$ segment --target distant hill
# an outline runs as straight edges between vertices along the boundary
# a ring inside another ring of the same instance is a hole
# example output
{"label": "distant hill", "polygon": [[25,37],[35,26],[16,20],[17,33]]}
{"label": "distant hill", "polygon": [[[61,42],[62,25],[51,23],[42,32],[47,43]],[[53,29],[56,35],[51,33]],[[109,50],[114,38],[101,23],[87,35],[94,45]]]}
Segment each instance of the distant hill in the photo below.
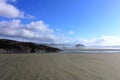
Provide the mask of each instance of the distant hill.
{"label": "distant hill", "polygon": [[75,47],[84,47],[84,45],[82,44],[76,44]]}
{"label": "distant hill", "polygon": [[52,47],[46,46],[47,45],[38,44],[30,42],[21,42],[13,40],[4,39],[0,39],[0,52],[7,53],[15,52],[16,53],[37,53],[50,52],[55,52],[60,51],[60,49]]}

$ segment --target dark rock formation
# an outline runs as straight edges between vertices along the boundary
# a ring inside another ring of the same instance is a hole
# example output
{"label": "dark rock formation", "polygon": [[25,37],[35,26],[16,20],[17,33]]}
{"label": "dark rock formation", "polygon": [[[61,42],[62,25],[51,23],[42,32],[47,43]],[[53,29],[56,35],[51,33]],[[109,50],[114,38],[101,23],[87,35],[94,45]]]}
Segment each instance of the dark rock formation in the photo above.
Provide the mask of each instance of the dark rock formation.
{"label": "dark rock formation", "polygon": [[4,52],[8,53],[6,52],[10,53],[8,52],[22,53],[39,53],[43,52],[41,53],[46,52],[56,52],[61,50],[59,49],[47,46],[34,43],[30,42],[20,42],[13,40],[4,39],[0,39],[0,52]]}
{"label": "dark rock formation", "polygon": [[84,45],[82,44],[76,44],[75,47],[84,47]]}

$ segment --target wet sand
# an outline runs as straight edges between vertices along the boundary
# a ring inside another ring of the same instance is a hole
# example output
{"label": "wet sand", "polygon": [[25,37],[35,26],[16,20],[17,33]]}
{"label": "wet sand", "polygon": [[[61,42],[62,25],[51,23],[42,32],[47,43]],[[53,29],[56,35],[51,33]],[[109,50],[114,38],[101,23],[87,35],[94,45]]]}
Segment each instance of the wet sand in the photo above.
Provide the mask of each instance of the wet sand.
{"label": "wet sand", "polygon": [[0,80],[120,80],[120,53],[109,53],[103,54],[105,53],[99,54],[91,54],[93,53],[87,54],[57,54],[51,53],[53,54],[0,54]]}

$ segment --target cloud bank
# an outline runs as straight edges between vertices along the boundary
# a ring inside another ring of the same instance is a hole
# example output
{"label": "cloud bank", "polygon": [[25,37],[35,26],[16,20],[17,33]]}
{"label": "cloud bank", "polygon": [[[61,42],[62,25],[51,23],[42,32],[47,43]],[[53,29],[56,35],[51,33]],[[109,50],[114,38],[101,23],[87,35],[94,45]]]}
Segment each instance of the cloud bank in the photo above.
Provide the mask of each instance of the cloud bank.
{"label": "cloud bank", "polygon": [[103,36],[101,37],[92,39],[86,40],[88,39],[81,39],[77,40],[76,44],[77,43],[81,43],[84,44],[88,46],[119,46],[120,44],[120,37],[110,36]]}
{"label": "cloud bank", "polygon": [[[22,24],[20,20],[13,20],[9,21],[1,21],[0,24],[0,38],[6,38],[19,40],[20,39],[24,41],[32,41],[40,43],[65,43],[63,42],[68,40],[67,39],[63,41],[62,40],[60,36],[58,38],[55,34],[54,36],[54,31],[48,27],[49,26],[42,21],[42,20],[34,22],[32,22],[28,24]],[[74,42],[75,41],[70,42],[71,40],[70,41],[69,39],[69,43],[73,43],[77,44],[79,43],[83,44],[87,46],[116,46],[120,45],[120,37],[110,36],[104,36],[100,37],[91,39],[81,39],[81,38]]]}
{"label": "cloud bank", "polygon": [[58,38],[54,35],[53,34],[53,30],[48,27],[48,25],[47,25],[42,21],[31,22],[30,24],[21,24],[21,21],[19,20],[13,20],[11,21],[1,21],[0,24],[0,37],[15,38],[19,38],[33,41],[42,42],[54,42],[58,41]]}

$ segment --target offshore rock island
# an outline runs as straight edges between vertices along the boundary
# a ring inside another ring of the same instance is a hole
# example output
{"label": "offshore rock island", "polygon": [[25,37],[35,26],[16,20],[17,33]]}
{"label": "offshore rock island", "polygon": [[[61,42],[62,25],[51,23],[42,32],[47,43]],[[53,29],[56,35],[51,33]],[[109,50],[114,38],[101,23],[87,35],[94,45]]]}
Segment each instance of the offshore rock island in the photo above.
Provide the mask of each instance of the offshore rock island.
{"label": "offshore rock island", "polygon": [[31,42],[21,42],[13,40],[4,39],[0,39],[0,53],[43,53],[56,52],[60,51],[60,49],[48,46],[41,44],[39,44]]}

